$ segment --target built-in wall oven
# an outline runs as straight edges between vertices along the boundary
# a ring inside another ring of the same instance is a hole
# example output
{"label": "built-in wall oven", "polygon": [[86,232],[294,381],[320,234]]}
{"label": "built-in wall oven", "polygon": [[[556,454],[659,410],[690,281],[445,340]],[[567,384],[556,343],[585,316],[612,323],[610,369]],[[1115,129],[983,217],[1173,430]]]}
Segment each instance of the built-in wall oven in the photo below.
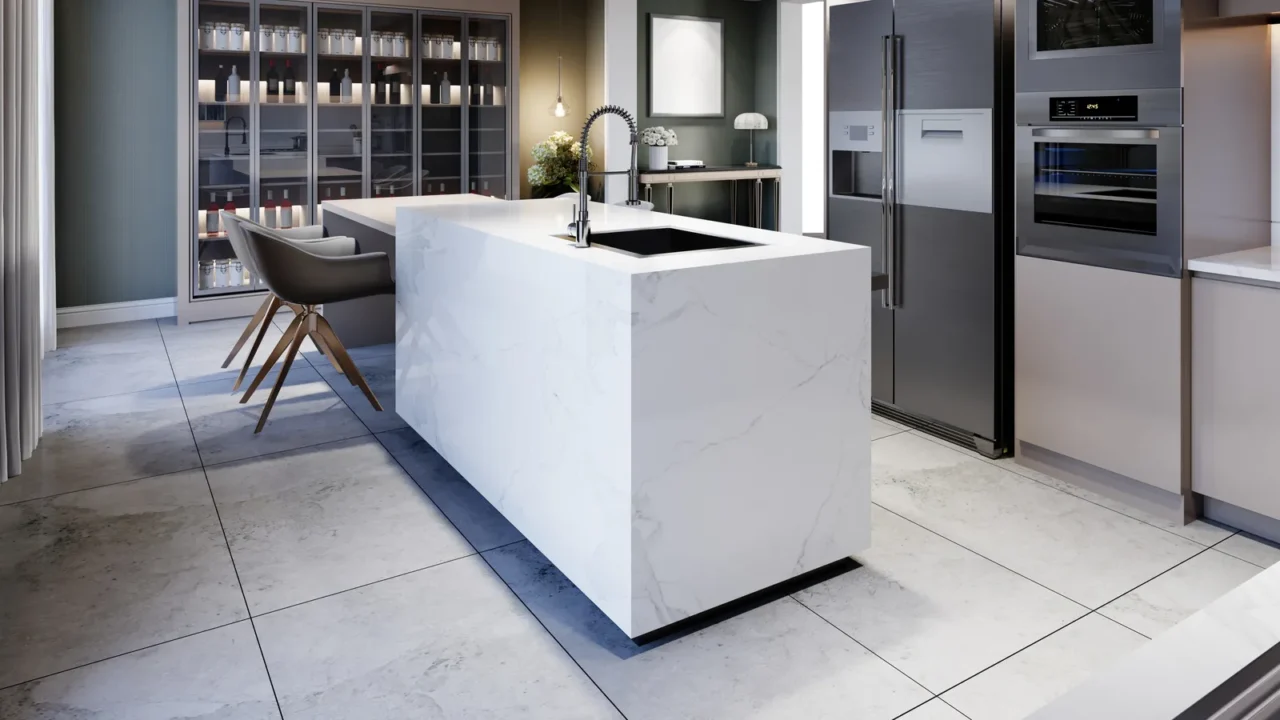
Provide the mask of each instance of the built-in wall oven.
{"label": "built-in wall oven", "polygon": [[1017,11],[1017,92],[1060,90],[1103,90],[1172,88],[1181,86],[1181,0],[1019,0]]}
{"label": "built-in wall oven", "polygon": [[1020,255],[1171,277],[1182,274],[1182,140],[1180,94],[1177,89],[1113,93],[1050,92],[1018,94],[1015,162],[1017,251]]}

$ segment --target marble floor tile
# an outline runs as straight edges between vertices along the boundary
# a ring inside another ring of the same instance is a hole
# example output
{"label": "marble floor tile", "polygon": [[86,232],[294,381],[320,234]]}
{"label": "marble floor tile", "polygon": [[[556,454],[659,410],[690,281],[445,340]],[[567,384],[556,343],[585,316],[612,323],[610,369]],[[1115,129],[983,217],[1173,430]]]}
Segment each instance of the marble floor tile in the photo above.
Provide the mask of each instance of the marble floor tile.
{"label": "marble floor tile", "polygon": [[899,720],[966,720],[965,716],[947,704],[941,698],[936,698],[900,717]]}
{"label": "marble floor tile", "polygon": [[174,375],[163,345],[158,339],[142,338],[131,340],[80,344],[51,351],[45,355],[42,365],[42,403],[46,405],[173,387],[175,383]]}
{"label": "marble floor tile", "polygon": [[1146,638],[1102,616],[1092,613],[941,696],[951,705],[972,720],[1020,720],[1070,690],[1096,672],[1106,668],[1145,643]]}
{"label": "marble floor tile", "polygon": [[1215,547],[1219,551],[1261,567],[1266,568],[1280,561],[1280,548],[1269,542],[1244,533],[1239,533],[1224,541]]}
{"label": "marble floor tile", "polygon": [[0,688],[239,620],[248,615],[203,472],[195,470],[61,495],[53,498],[0,507],[0,626],[6,633],[0,645]]}
{"label": "marble floor tile", "polygon": [[[363,362],[376,358],[395,355],[395,343],[377,345],[347,348],[349,354],[356,363],[361,366],[363,372]],[[316,367],[326,366],[331,367],[333,366],[321,355],[317,349],[312,348],[306,351],[307,359]]]}
{"label": "marble floor tile", "polygon": [[903,433],[872,443],[872,501],[1016,572],[1091,608],[1096,608],[1124,594],[1204,549],[1204,546],[915,435]]}
{"label": "marble floor tile", "polygon": [[0,485],[0,504],[25,500],[200,467],[200,463],[181,398],[176,387],[44,406],[44,433],[32,457],[23,462],[22,474]]}
{"label": "marble floor tile", "polygon": [[372,436],[208,467],[207,473],[251,612],[256,615],[475,553],[473,549],[413,483],[383,447]]}
{"label": "marble floor tile", "polygon": [[883,509],[872,506],[872,548],[856,557],[861,567],[795,594],[796,599],[931,691],[939,693],[1081,617],[1090,610]]}
{"label": "marble floor tile", "polygon": [[375,410],[360,388],[352,384],[327,361],[322,356],[314,367],[329,384],[337,395],[343,399],[351,409],[371,431],[375,433],[408,427],[395,410],[395,355],[380,355],[361,360],[353,360],[383,408],[382,412]]}
{"label": "marble floor tile", "polygon": [[870,423],[871,433],[871,440],[874,441],[881,438],[897,434],[905,431],[896,424],[891,424],[877,417],[873,416]]}
{"label": "marble floor tile", "polygon": [[61,329],[57,331],[57,344],[60,349],[92,344],[125,342],[150,339],[158,342],[161,336],[157,321],[153,319]]}
{"label": "marble floor tile", "polygon": [[523,535],[506,520],[498,511],[411,428],[377,434],[377,438],[404,468],[417,484],[477,550],[481,552],[524,539]]}
{"label": "marble floor tile", "polygon": [[1020,475],[1176,534],[1205,546],[1211,546],[1232,535],[1235,531],[1200,519],[1185,524],[1146,511],[1129,503],[1100,494],[1070,482],[1055,478],[1028,467],[1019,464],[1011,457],[996,459],[985,458],[973,451],[948,444],[939,439],[920,434],[930,440],[958,450]]}
{"label": "marble floor tile", "polygon": [[1209,549],[1103,607],[1097,612],[1149,637],[1154,637],[1203,608],[1263,570],[1257,566],[1215,550]]}
{"label": "marble floor tile", "polygon": [[0,691],[0,717],[10,720],[240,720],[267,720],[280,717],[252,627],[248,621],[240,622],[71,670]]}
{"label": "marble floor tile", "polygon": [[889,720],[930,699],[932,694],[788,596],[699,630],[638,648],[528,542],[522,542],[484,553],[484,557],[629,720],[733,719],[738,720],[824,720],[829,719]]}
{"label": "marble floor tile", "polygon": [[534,718],[552,720],[621,719],[612,706],[477,555],[273,613],[255,620],[263,650],[285,718],[307,720],[369,718],[384,720],[461,720]]}
{"label": "marble floor tile", "polygon": [[367,429],[312,367],[295,363],[287,377],[262,433],[253,434],[271,388],[264,383],[246,404],[238,403],[242,393],[231,393],[228,382],[202,383],[181,388],[185,405],[201,456],[206,466],[370,434]]}

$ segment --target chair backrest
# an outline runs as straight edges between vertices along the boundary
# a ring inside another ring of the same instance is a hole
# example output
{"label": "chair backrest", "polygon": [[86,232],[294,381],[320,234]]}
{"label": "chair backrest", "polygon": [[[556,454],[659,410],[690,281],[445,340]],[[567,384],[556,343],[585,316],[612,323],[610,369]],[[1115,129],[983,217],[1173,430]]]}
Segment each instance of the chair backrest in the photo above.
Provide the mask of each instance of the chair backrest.
{"label": "chair backrest", "polygon": [[244,228],[243,222],[250,222],[234,213],[223,210],[219,211],[221,227],[225,230],[228,239],[237,258],[244,264],[251,274],[256,276],[261,274],[250,252]]}
{"label": "chair backrest", "polygon": [[277,236],[268,229],[258,227],[254,224],[241,224],[241,228],[247,256],[251,257],[258,276],[269,289],[284,301],[305,304],[312,288],[305,278],[297,276],[301,273],[305,274],[305,268],[324,259],[306,252],[288,240]]}

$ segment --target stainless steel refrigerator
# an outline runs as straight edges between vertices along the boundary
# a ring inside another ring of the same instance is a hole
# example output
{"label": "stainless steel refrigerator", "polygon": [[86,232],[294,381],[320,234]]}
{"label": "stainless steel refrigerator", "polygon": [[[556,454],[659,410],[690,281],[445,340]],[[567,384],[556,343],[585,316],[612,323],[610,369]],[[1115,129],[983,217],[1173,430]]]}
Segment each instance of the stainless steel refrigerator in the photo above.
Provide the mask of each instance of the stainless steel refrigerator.
{"label": "stainless steel refrigerator", "polygon": [[827,7],[828,196],[827,237],[873,247],[873,265],[885,273],[886,286],[872,312],[872,395],[876,411],[993,456],[1004,454],[1012,442],[1012,298],[1013,0],[829,0]]}

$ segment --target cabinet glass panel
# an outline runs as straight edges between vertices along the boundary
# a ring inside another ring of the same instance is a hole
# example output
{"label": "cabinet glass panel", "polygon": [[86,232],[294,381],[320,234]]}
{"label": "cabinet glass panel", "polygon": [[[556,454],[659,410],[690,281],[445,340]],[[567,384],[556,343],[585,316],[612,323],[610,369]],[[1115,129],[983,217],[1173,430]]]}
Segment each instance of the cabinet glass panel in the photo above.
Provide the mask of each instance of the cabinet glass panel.
{"label": "cabinet glass panel", "polygon": [[459,16],[430,16],[424,14],[421,18],[419,35],[421,130],[421,176],[420,195],[461,194],[463,170],[463,21]]}
{"label": "cabinet glass panel", "polygon": [[468,79],[469,177],[468,192],[506,198],[508,158],[507,96],[508,80],[507,49],[508,28],[506,19],[478,17],[469,17],[467,32]]}
{"label": "cabinet glass panel", "polygon": [[307,6],[265,2],[259,5],[258,49],[259,165],[258,220],[269,227],[287,228],[310,224],[309,169],[308,141],[310,121],[309,110],[311,87],[307,58],[310,37]]}
{"label": "cabinet glass panel", "polygon": [[372,10],[370,14],[370,54],[372,66],[369,140],[371,185],[374,197],[414,195],[413,158],[414,102],[413,94],[414,72],[413,54],[414,14]]}
{"label": "cabinet glass panel", "polygon": [[316,168],[318,201],[359,198],[363,196],[363,165],[365,136],[363,103],[365,94],[364,73],[365,30],[362,9],[319,8],[316,15],[317,50],[316,55]]}
{"label": "cabinet glass panel", "polygon": [[246,217],[251,215],[252,156],[250,138],[254,131],[250,99],[251,15],[249,2],[202,0],[197,6],[196,108],[197,112],[194,250],[193,295],[201,296],[242,292],[252,289],[238,263],[219,221],[218,210],[231,210]]}

